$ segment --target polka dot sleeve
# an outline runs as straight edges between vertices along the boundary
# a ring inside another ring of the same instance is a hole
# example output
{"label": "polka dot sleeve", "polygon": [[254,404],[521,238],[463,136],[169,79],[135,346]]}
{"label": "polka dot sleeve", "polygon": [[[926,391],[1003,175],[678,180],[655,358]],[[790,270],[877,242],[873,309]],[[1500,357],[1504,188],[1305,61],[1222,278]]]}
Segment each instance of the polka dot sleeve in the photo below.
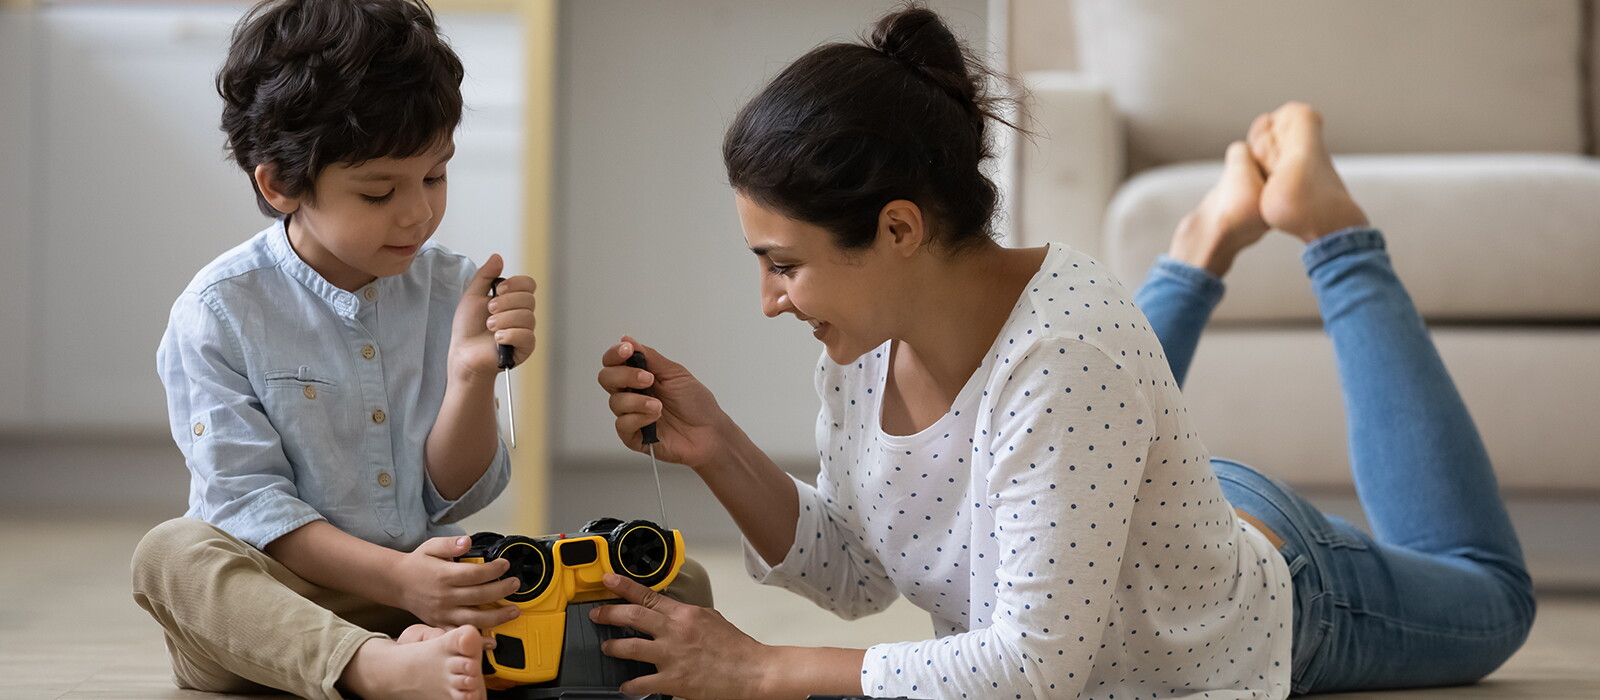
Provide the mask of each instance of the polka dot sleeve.
{"label": "polka dot sleeve", "polygon": [[1107,626],[1138,484],[1142,478],[1153,435],[1149,406],[1132,375],[1100,348],[1075,340],[1045,339],[1038,342],[1007,371],[995,374],[987,391],[998,394],[987,416],[980,417],[980,434],[992,434],[987,453],[973,456],[990,461],[985,494],[970,507],[990,510],[995,524],[991,555],[997,558],[988,620],[974,620],[973,630],[934,640],[872,646],[864,661],[862,690],[871,695],[953,698],[1070,698],[1083,691]]}
{"label": "polka dot sleeve", "polygon": [[[802,596],[845,619],[855,619],[885,610],[899,595],[883,564],[866,544],[866,540],[846,507],[841,507],[833,492],[834,482],[829,476],[829,456],[821,453],[822,468],[817,487],[795,478],[799,509],[794,543],[782,562],[772,567],[745,541],[744,552],[747,573],[758,583],[778,586]],[[843,368],[828,362],[825,353],[816,371],[815,386],[822,401],[816,425],[818,445],[827,445],[830,432],[846,417],[846,401],[838,387],[845,383]]]}
{"label": "polka dot sleeve", "polygon": [[800,505],[794,544],[783,561],[770,567],[746,540],[744,544],[746,570],[757,583],[775,585],[805,597],[842,618],[852,620],[884,610],[898,597],[898,592],[876,557],[861,545],[862,539],[845,518],[834,515],[828,498],[808,483],[795,479]]}

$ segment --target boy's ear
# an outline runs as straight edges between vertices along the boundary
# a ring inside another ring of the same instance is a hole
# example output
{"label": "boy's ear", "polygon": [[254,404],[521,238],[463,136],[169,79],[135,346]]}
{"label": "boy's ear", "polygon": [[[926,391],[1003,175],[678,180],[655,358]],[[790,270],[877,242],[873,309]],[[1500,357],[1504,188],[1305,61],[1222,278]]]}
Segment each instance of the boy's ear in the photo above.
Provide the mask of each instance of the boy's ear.
{"label": "boy's ear", "polygon": [[277,169],[275,164],[263,163],[256,166],[253,173],[253,177],[256,185],[261,194],[274,209],[285,215],[291,214],[298,210],[302,197],[291,197],[284,192],[277,178]]}
{"label": "boy's ear", "polygon": [[928,239],[927,222],[920,208],[913,201],[901,199],[889,202],[880,211],[878,226],[879,238],[887,241],[893,249],[908,256],[920,249]]}

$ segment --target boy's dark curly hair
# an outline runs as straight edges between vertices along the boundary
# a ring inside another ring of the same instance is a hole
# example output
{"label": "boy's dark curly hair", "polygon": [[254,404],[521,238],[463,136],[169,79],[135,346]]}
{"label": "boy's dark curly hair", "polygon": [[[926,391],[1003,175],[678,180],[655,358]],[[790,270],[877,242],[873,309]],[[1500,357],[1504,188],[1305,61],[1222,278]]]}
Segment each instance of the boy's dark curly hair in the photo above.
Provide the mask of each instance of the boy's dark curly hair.
{"label": "boy's dark curly hair", "polygon": [[[266,0],[253,7],[235,27],[227,60],[217,76],[217,89],[224,102],[222,129],[227,134],[229,155],[249,174],[260,164],[275,164],[278,183],[289,196],[312,197],[314,181],[324,168],[335,163],[358,163],[381,157],[409,157],[422,153],[453,133],[461,118],[463,65],[438,30],[435,15],[423,0]],[[269,217],[282,217],[256,188],[258,208]]]}

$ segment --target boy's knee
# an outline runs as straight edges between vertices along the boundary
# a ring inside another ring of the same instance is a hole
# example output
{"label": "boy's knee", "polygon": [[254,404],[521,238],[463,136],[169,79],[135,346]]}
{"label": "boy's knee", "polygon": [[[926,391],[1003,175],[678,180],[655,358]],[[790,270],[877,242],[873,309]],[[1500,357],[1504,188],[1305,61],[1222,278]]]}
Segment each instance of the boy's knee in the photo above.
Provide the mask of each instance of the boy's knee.
{"label": "boy's knee", "polygon": [[144,536],[135,549],[131,564],[135,590],[139,592],[151,590],[159,578],[174,568],[186,554],[201,550],[208,542],[224,540],[226,535],[209,523],[189,518],[175,518],[159,524]]}

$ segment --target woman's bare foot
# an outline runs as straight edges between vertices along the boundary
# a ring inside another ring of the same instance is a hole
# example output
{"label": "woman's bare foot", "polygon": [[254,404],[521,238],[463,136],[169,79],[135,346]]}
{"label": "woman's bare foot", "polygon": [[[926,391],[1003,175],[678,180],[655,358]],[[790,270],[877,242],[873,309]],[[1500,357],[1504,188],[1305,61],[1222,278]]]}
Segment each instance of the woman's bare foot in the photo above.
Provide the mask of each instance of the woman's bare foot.
{"label": "woman's bare foot", "polygon": [[1226,150],[1223,174],[1195,210],[1184,217],[1175,232],[1168,255],[1180,261],[1206,270],[1220,277],[1226,274],[1238,253],[1261,238],[1269,229],[1260,212],[1259,204],[1264,182],[1259,166],[1245,142],[1233,142]]}
{"label": "woman's bare foot", "polygon": [[1322,136],[1322,116],[1304,103],[1290,102],[1271,113],[1260,115],[1251,125],[1248,136],[1250,150],[1266,174],[1266,182],[1261,192],[1260,211],[1267,224],[1310,243],[1320,237],[1346,227],[1367,225],[1368,220],[1348,192],[1334,167]]}
{"label": "woman's bare foot", "polygon": [[370,639],[362,645],[346,667],[339,683],[340,687],[367,700],[389,699],[404,700],[481,700],[487,696],[481,669],[481,656],[487,643],[472,626],[461,626],[452,630],[432,632],[414,626],[403,632],[400,639],[415,640],[404,642],[382,638]]}

